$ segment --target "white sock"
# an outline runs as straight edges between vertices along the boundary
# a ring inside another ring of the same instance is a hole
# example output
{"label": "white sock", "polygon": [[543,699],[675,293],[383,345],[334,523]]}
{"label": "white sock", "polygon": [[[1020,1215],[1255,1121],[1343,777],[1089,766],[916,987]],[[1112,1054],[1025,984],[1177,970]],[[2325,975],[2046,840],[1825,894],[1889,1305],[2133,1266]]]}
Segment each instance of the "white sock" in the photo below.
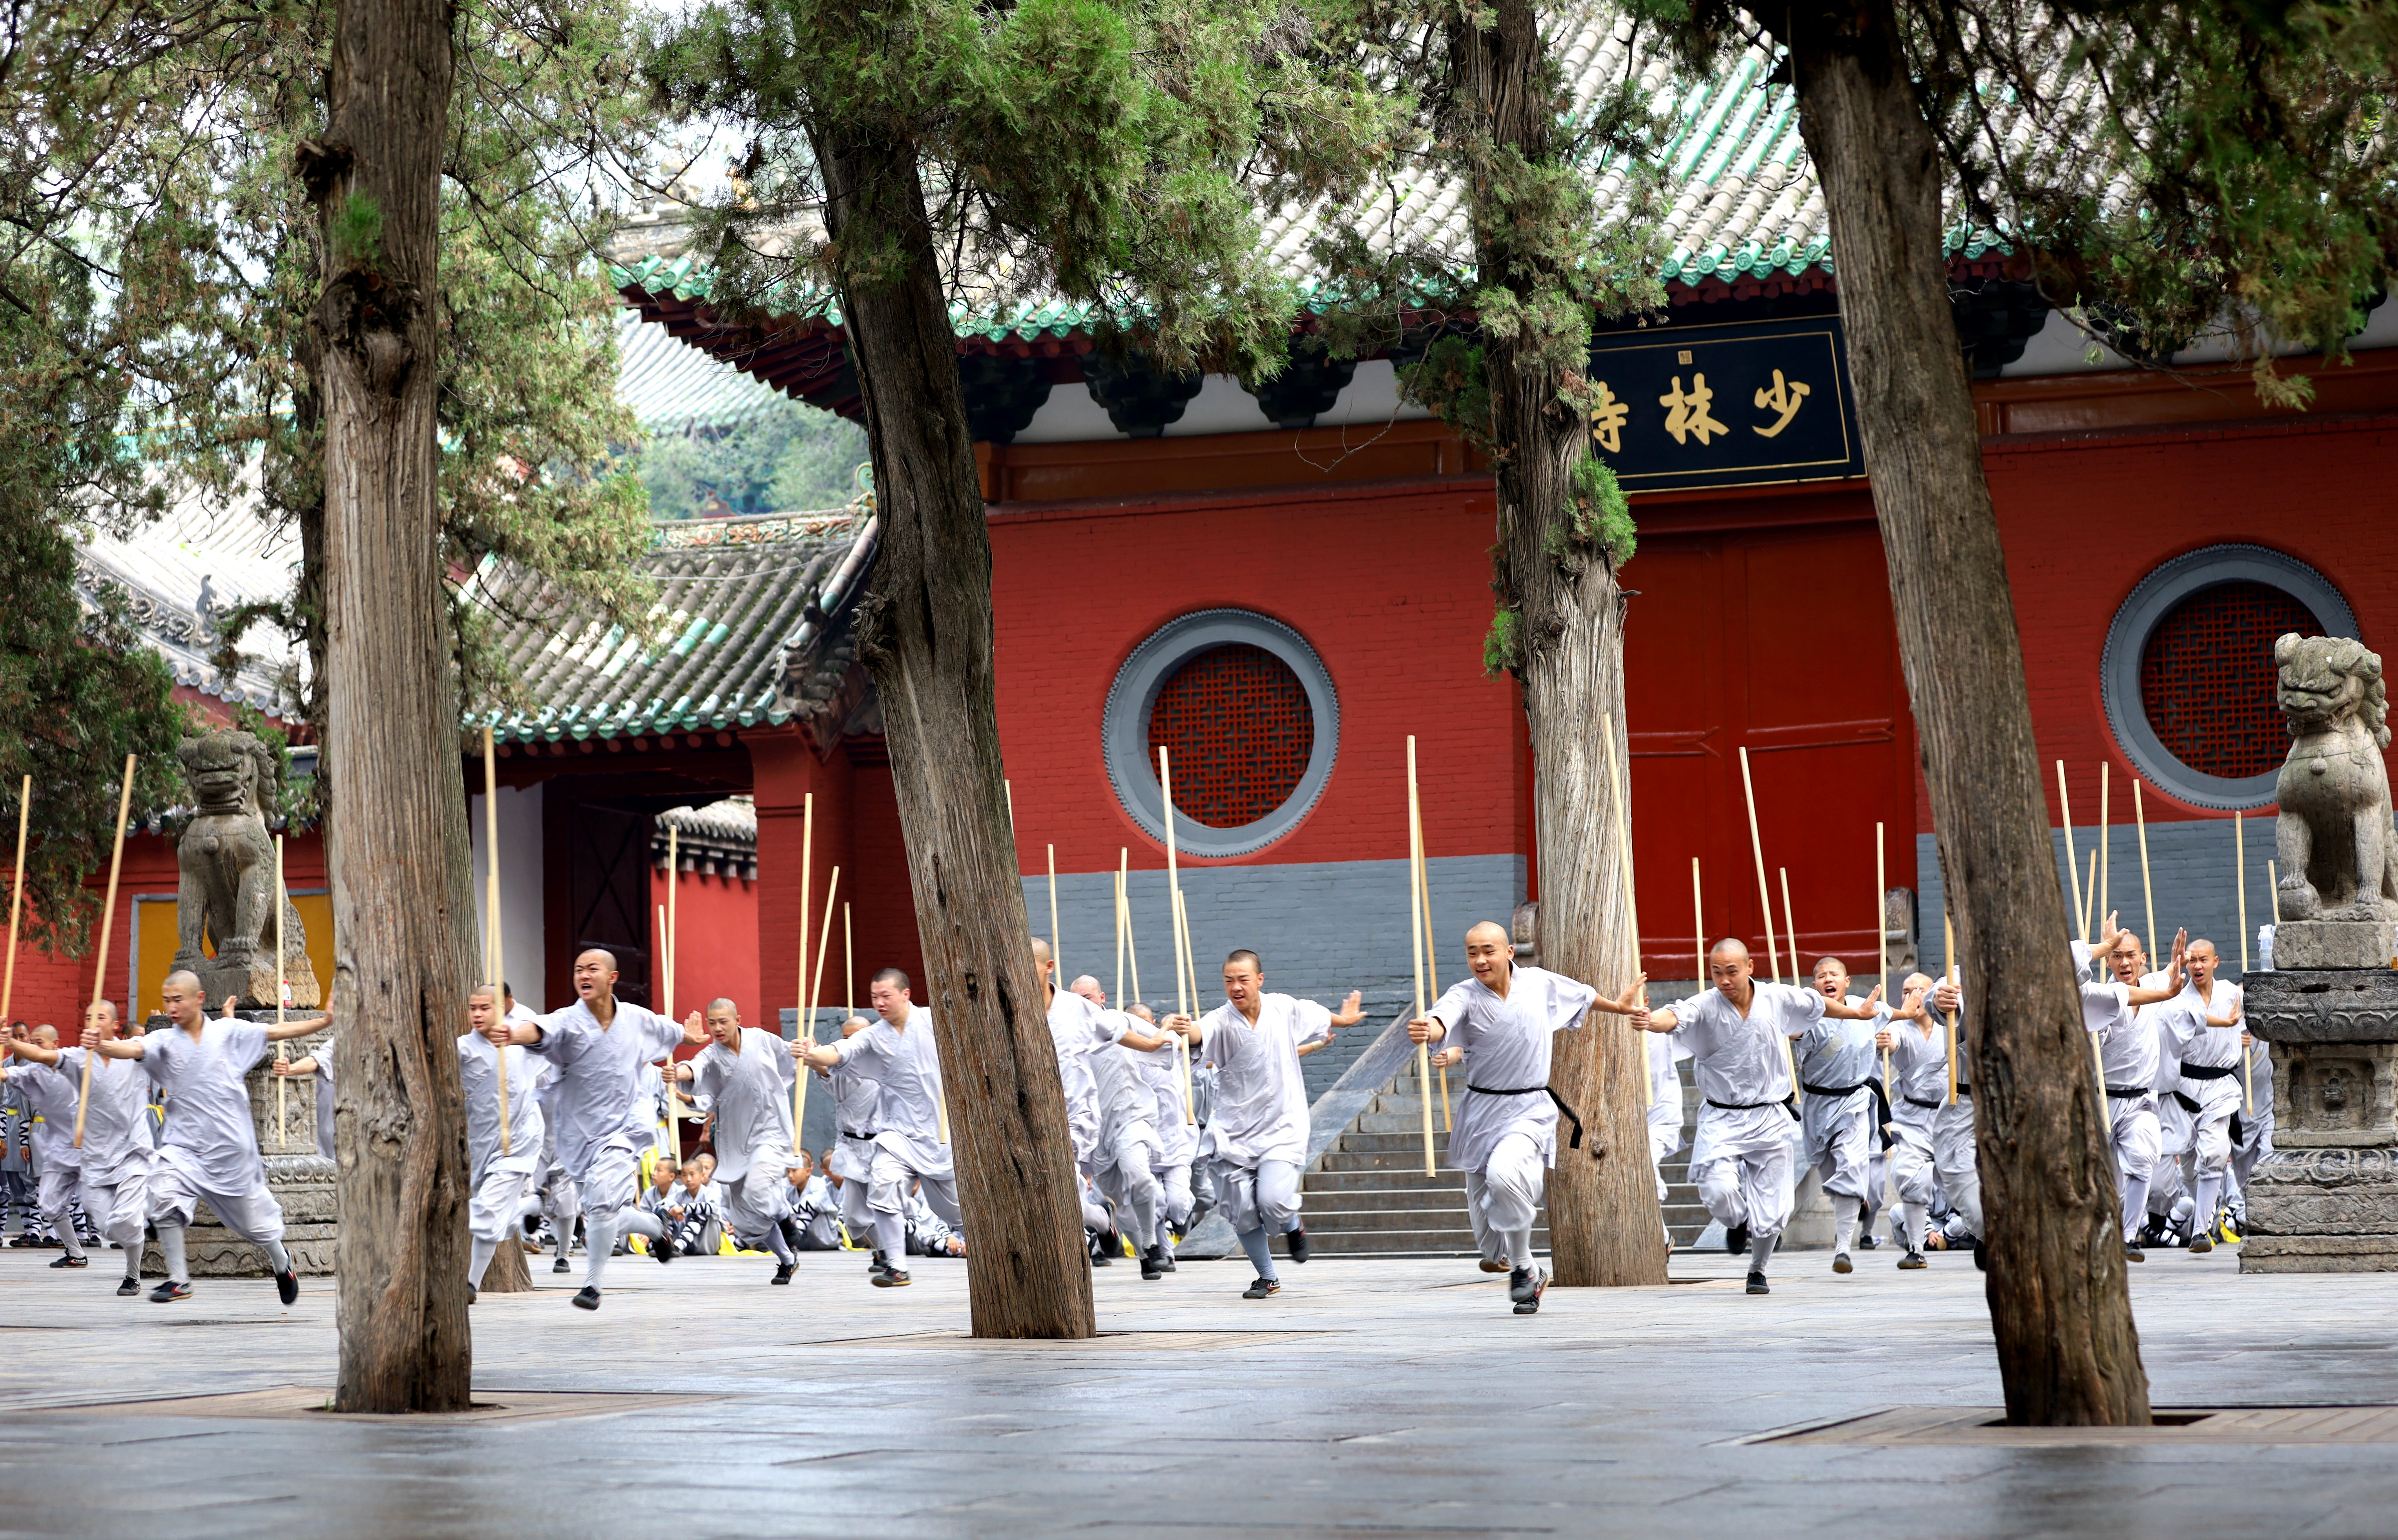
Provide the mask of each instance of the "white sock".
{"label": "white sock", "polygon": [[185,1252],[186,1229],[181,1225],[160,1223],[155,1227],[165,1264],[168,1279],[172,1282],[189,1283]]}
{"label": "white sock", "polygon": [[2210,1233],[2213,1228],[2223,1180],[2219,1175],[2197,1178],[2193,1216],[2193,1233]]}
{"label": "white sock", "polygon": [[269,1240],[263,1244],[274,1273],[280,1275],[293,1270],[288,1252],[279,1240]]}
{"label": "white sock", "polygon": [[1851,1252],[1859,1223],[1861,1200],[1857,1198],[1836,1194],[1831,1197],[1836,1226],[1836,1253],[1845,1253]]}
{"label": "white sock", "polygon": [[1927,1204],[1916,1201],[1902,1201],[1899,1210],[1904,1234],[1899,1238],[1906,1252],[1920,1252],[1923,1247],[1926,1229]]}
{"label": "white sock", "polygon": [[1530,1226],[1502,1232],[1502,1238],[1511,1267],[1516,1270],[1529,1271],[1534,1265]]}
{"label": "white sock", "polygon": [[601,1287],[605,1270],[617,1239],[617,1215],[587,1213],[585,1218],[586,1269],[585,1285],[596,1291]]}
{"label": "white sock", "polygon": [[895,1270],[905,1271],[908,1259],[905,1216],[898,1212],[875,1212],[874,1225],[877,1246],[884,1254],[887,1264]]}
{"label": "white sock", "polygon": [[86,1254],[71,1217],[66,1215],[61,1215],[56,1231],[66,1255],[71,1258],[82,1259]]}
{"label": "white sock", "polygon": [[470,1286],[479,1289],[489,1265],[495,1253],[497,1242],[478,1238],[472,1238],[471,1245],[469,1279]]}
{"label": "white sock", "polygon": [[1751,1240],[1751,1270],[1762,1274],[1766,1269],[1768,1261],[1772,1252],[1777,1236],[1768,1236],[1753,1235]]}

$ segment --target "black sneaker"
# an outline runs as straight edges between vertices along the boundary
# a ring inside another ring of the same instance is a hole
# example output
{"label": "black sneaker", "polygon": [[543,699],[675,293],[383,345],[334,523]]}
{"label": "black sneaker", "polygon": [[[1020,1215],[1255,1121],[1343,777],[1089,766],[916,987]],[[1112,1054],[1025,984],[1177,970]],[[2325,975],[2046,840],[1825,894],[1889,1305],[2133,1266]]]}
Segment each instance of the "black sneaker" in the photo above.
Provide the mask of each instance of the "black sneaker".
{"label": "black sneaker", "polygon": [[1105,1267],[1112,1265],[1113,1261],[1106,1242],[1107,1238],[1100,1233],[1086,1228],[1087,1248],[1091,1264],[1095,1267]]}
{"label": "black sneaker", "polygon": [[2187,1248],[2192,1255],[2208,1254],[2214,1248],[2215,1242],[2210,1235],[2201,1232],[2192,1237]]}
{"label": "black sneaker", "polygon": [[1752,1295],[1770,1294],[1771,1290],[1765,1275],[1762,1271],[1752,1270],[1747,1274],[1745,1289],[1745,1292]]}
{"label": "black sneaker", "polygon": [[599,1310],[600,1302],[600,1291],[591,1285],[586,1285],[573,1297],[572,1302],[576,1307],[591,1311]]}
{"label": "black sneaker", "polygon": [[115,1292],[120,1297],[129,1297],[140,1294],[142,1291],[138,1277],[128,1276],[122,1279]]}
{"label": "black sneaker", "polygon": [[1869,1232],[1860,1234],[1855,1242],[1858,1250],[1870,1252],[1879,1249],[1880,1242],[1876,1236]]}
{"label": "black sneaker", "polygon": [[769,1282],[774,1285],[788,1286],[796,1269],[796,1263],[778,1263]]}
{"label": "black sneaker", "polygon": [[676,1246],[670,1236],[663,1236],[652,1241],[651,1246],[652,1252],[656,1260],[662,1265],[669,1264],[676,1254]]}
{"label": "black sneaker", "polygon": [[1974,1265],[1977,1270],[1987,1273],[1988,1265],[1986,1239],[1978,1237],[1974,1240],[1973,1251]]}
{"label": "black sneaker", "polygon": [[1153,1281],[1163,1278],[1165,1269],[1160,1261],[1161,1247],[1153,1245],[1141,1254],[1140,1261],[1141,1277],[1145,1280]]}
{"label": "black sneaker", "polygon": [[2146,1259],[2144,1252],[2138,1245],[2127,1243],[2125,1247],[2125,1261],[2135,1263],[2144,1263]]}
{"label": "black sneaker", "polygon": [[1536,1313],[1549,1279],[1545,1270],[1536,1267],[1511,1270],[1509,1293],[1515,1314],[1525,1315]]}
{"label": "black sneaker", "polygon": [[562,1253],[557,1256],[552,1268],[553,1273],[566,1273],[572,1270],[568,1257]]}
{"label": "black sneaker", "polygon": [[1258,1277],[1244,1292],[1242,1297],[1248,1299],[1265,1299],[1280,1292],[1282,1287],[1277,1279]]}
{"label": "black sneaker", "polygon": [[69,1255],[62,1255],[47,1265],[53,1269],[72,1269],[88,1267],[88,1257]]}
{"label": "black sneaker", "polygon": [[907,1271],[895,1268],[888,1268],[875,1276],[872,1280],[874,1286],[883,1288],[895,1288],[910,1286],[911,1279]]}
{"label": "black sneaker", "polygon": [[1836,1274],[1846,1275],[1852,1273],[1853,1268],[1850,1253],[1846,1252],[1838,1252],[1832,1260],[1831,1270]]}
{"label": "black sneaker", "polygon": [[1750,1246],[1749,1227],[1745,1221],[1738,1225],[1726,1227],[1725,1248],[1728,1254],[1737,1255],[1748,1251]]}
{"label": "black sneaker", "polygon": [[1910,1248],[1896,1264],[1898,1270],[1919,1270],[1928,1267],[1928,1262],[1921,1252]]}
{"label": "black sneaker", "polygon": [[280,1301],[286,1307],[295,1304],[299,1294],[299,1283],[295,1267],[274,1276]]}
{"label": "black sneaker", "polygon": [[1286,1238],[1289,1257],[1295,1263],[1304,1265],[1309,1259],[1311,1247],[1307,1233],[1302,1225],[1289,1230]]}
{"label": "black sneaker", "polygon": [[890,1265],[883,1252],[879,1250],[871,1253],[869,1269],[869,1281],[878,1283],[882,1275],[890,1271]]}
{"label": "black sneaker", "polygon": [[162,1282],[151,1291],[148,1296],[151,1303],[164,1304],[191,1298],[193,1292],[192,1285],[187,1281],[178,1281],[169,1279]]}
{"label": "black sneaker", "polygon": [[468,1303],[470,1306],[478,1303],[479,1292],[478,1285],[469,1282],[469,1296]]}

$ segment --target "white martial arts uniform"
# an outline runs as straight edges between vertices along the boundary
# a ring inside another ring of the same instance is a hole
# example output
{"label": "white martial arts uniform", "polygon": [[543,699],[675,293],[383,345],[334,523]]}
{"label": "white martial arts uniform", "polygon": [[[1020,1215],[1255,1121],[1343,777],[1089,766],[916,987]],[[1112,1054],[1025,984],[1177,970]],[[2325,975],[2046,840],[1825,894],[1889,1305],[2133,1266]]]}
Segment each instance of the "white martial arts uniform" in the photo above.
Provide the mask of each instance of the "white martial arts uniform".
{"label": "white martial arts uniform", "polygon": [[1133,1028],[1131,1020],[1121,1011],[1104,1011],[1086,998],[1064,990],[1053,990],[1045,1018],[1053,1038],[1081,1184],[1078,1191],[1085,1226],[1098,1234],[1108,1231],[1111,1221],[1094,1185],[1100,1161],[1101,1119],[1097,1085],[1088,1061],[1093,1053],[1115,1046]]}
{"label": "white martial arts uniform", "polygon": [[167,1124],[145,1191],[147,1218],[157,1227],[171,1282],[189,1282],[182,1244],[198,1201],[204,1199],[227,1229],[266,1251],[272,1270],[279,1274],[291,1270],[282,1241],[284,1224],[281,1207],[267,1187],[245,1077],[270,1047],[263,1025],[244,1021],[208,1017],[196,1039],[176,1025],[143,1038],[142,1067],[166,1094]]}
{"label": "white martial arts uniform", "polygon": [[[466,1113],[471,1186],[469,1223],[471,1242],[469,1284],[478,1289],[498,1246],[516,1232],[530,1192],[543,1164],[544,1121],[538,1091],[552,1065],[528,1056],[522,1046],[498,1048],[480,1033],[469,1032],[457,1038],[462,1087]],[[509,1125],[507,1152],[500,1149],[499,1104],[499,1065],[504,1053],[507,1075]]]}
{"label": "white martial arts uniform", "polygon": [[[1158,1099],[1136,1061],[1155,1056],[1111,1041],[1084,1056],[1093,1081],[1099,1125],[1095,1154],[1094,1183],[1129,1212],[1135,1246],[1146,1253],[1162,1243],[1164,1194],[1156,1174],[1164,1145],[1156,1125]],[[1126,1029],[1122,1012],[1102,1011],[1103,1030],[1120,1037]]]}
{"label": "white martial arts uniform", "polygon": [[881,1085],[862,1067],[844,1064],[824,1073],[833,1096],[837,1138],[826,1162],[829,1174],[840,1179],[834,1197],[852,1246],[876,1249],[875,1223],[869,1198],[881,1105]]}
{"label": "white martial arts uniform", "polygon": [[74,1128],[79,1096],[79,1082],[67,1080],[58,1070],[25,1059],[6,1060],[6,1080],[19,1091],[20,1101],[33,1116],[32,1141],[36,1164],[35,1210],[59,1239],[68,1257],[79,1259],[86,1255],[70,1213],[83,1178],[84,1152],[74,1147]]}
{"label": "white martial arts uniform", "polygon": [[788,1200],[799,1232],[798,1250],[839,1250],[841,1245],[841,1201],[829,1179],[821,1172],[811,1174],[804,1187],[790,1194]]}
{"label": "white martial arts uniform", "polygon": [[1966,1068],[1971,1059],[1964,1011],[1958,1011],[1956,1030],[1958,1068],[1955,1102],[1949,1102],[1948,1019],[1926,999],[1929,1031],[1913,1022],[1892,1019],[1887,1024],[1898,1044],[1893,1051],[1893,1075],[1896,1089],[1893,1164],[1901,1210],[1896,1230],[1906,1252],[1923,1250],[1926,1212],[1937,1195],[1978,1239],[1984,1232],[1971,1083]]}
{"label": "white martial arts uniform", "polygon": [[[1445,1024],[1441,1046],[1462,1048],[1465,1087],[1448,1142],[1447,1163],[1465,1175],[1470,1220],[1482,1257],[1527,1273],[1534,1266],[1530,1235],[1544,1193],[1546,1171],[1556,1164],[1559,1104],[1549,1088],[1553,1033],[1580,1027],[1596,991],[1576,980],[1535,967],[1515,966],[1504,998],[1471,974],[1448,990],[1426,1014]],[[1577,1119],[1572,1144],[1579,1147],[1583,1133]]]}
{"label": "white martial arts uniform", "polygon": [[[2242,1108],[2234,1121],[2236,1136],[2230,1165],[2230,1179],[2238,1195],[2236,1209],[2242,1225],[2246,1224],[2246,1197],[2253,1172],[2259,1161],[2272,1151],[2275,1122],[2272,1064],[2270,1042],[2257,1038],[2246,1046],[2243,1054],[2248,1078],[2241,1087]],[[2253,1113],[2247,1100],[2253,1086]]]}
{"label": "white martial arts uniform", "polygon": [[1716,986],[1672,1005],[1675,1040],[1691,1051],[1696,1085],[1703,1097],[1694,1132],[1689,1172],[1711,1215],[1730,1229],[1745,1225],[1750,1239],[1753,1270],[1760,1271],[1791,1212],[1794,1114],[1786,1104],[1792,1091],[1784,1039],[1799,1037],[1824,1020],[1825,998],[1814,990],[1754,980],[1752,1006],[1745,1018]]}
{"label": "white martial arts uniform", "polygon": [[[1805,1164],[1818,1173],[1835,1212],[1835,1252],[1847,1253],[1867,1203],[1868,1172],[1881,1144],[1879,1126],[1884,1118],[1873,1038],[1892,1018],[1887,1008],[1877,1003],[1871,1020],[1852,1021],[1825,1017],[1793,1043],[1802,1091],[1802,1136]],[[1866,998],[1850,996],[1843,1001],[1850,1009],[1864,1010]]]}
{"label": "white martial arts uniform", "polygon": [[2175,1153],[2187,1170],[2192,1199],[2191,1235],[2211,1229],[2217,1202],[2223,1191],[2232,1145],[2231,1125],[2243,1109],[2241,1024],[2214,1028],[2207,1020],[2235,1015],[2244,997],[2240,986],[2216,980],[2210,998],[2201,997],[2193,981],[2169,1004],[2180,1075],[2170,1094],[2186,1130]]}
{"label": "white martial arts uniform", "polygon": [[[2184,1013],[2176,999],[2139,1008],[2137,1014],[2155,1033],[2158,1044],[2158,1066],[2154,1084],[2158,1121],[2158,1158],[2152,1170],[2146,1205],[2147,1215],[2161,1231],[2170,1229],[2176,1201],[2187,1198],[2185,1157],[2192,1137],[2191,1116],[2174,1094],[2181,1080],[2180,1053]],[[2139,979],[2140,988],[2160,989],[2165,981],[2163,973],[2151,972]]]}
{"label": "white martial arts uniform", "polygon": [[337,1039],[329,1038],[312,1052],[317,1148],[318,1156],[329,1159],[335,1158],[334,1130],[334,1055]]}
{"label": "white martial arts uniform", "polygon": [[[146,1189],[156,1151],[151,1138],[148,1096],[150,1082],[139,1064],[91,1053],[91,1084],[87,1110],[79,1191],[86,1214],[103,1239],[123,1248],[128,1278],[139,1278],[146,1217]],[[79,1092],[85,1048],[63,1049],[55,1073]]]}
{"label": "white martial arts uniform", "polygon": [[1300,1175],[1306,1161],[1311,1121],[1298,1047],[1328,1039],[1333,1032],[1329,1011],[1321,1004],[1278,994],[1261,996],[1254,1025],[1230,1000],[1201,1018],[1202,1041],[1193,1059],[1216,1069],[1215,1094],[1200,1151],[1211,1166],[1219,1202],[1249,1258],[1267,1280],[1277,1278],[1268,1249],[1271,1235],[1300,1229]]}
{"label": "white martial arts uniform", "polygon": [[794,1262],[792,1239],[784,1227],[790,1217],[788,1170],[793,1164],[792,1092],[796,1065],[788,1043],[776,1034],[746,1027],[741,1030],[738,1054],[713,1041],[692,1060],[694,1105],[704,1116],[712,1115],[711,1140],[718,1162],[713,1178],[725,1191],[724,1218],[738,1245],[771,1252],[781,1265]]}
{"label": "white martial arts uniform", "polygon": [[653,1141],[657,1104],[643,1093],[645,1066],[670,1054],[684,1039],[681,1026],[643,1006],[617,1000],[612,1021],[605,1028],[579,998],[573,1005],[534,1019],[539,1039],[526,1047],[549,1065],[559,1082],[551,1105],[558,1121],[558,1157],[579,1195],[586,1227],[587,1288],[599,1290],[617,1237],[636,1199],[640,1149]]}
{"label": "white martial arts uniform", "polygon": [[906,1256],[906,1199],[918,1185],[935,1211],[952,1225],[961,1225],[950,1151],[939,1139],[942,1082],[931,1011],[912,1005],[903,1028],[882,1019],[832,1046],[845,1067],[859,1070],[874,1080],[881,1091],[866,1185],[876,1249],[892,1267],[899,1268]]}
{"label": "white martial arts uniform", "polygon": [[2125,1241],[2134,1241],[2146,1213],[2148,1191],[2159,1154],[2161,1132],[2154,1087],[2160,1073],[2161,1056],[2155,1023],[2142,1018],[2127,1001],[2131,986],[2091,974],[2106,965],[2090,944],[2072,942],[2077,974],[2084,975],[2080,990],[2084,1025],[2098,1034],[2110,1126],[2109,1143],[2118,1179]]}
{"label": "white martial arts uniform", "polygon": [[1194,1208],[1192,1165],[1199,1143],[1196,1124],[1186,1119],[1177,1052],[1171,1045],[1153,1053],[1132,1052],[1129,1059],[1154,1100],[1151,1123],[1160,1140],[1152,1168],[1161,1189],[1158,1243],[1166,1246],[1171,1255],[1173,1233],[1178,1227],[1187,1234]]}

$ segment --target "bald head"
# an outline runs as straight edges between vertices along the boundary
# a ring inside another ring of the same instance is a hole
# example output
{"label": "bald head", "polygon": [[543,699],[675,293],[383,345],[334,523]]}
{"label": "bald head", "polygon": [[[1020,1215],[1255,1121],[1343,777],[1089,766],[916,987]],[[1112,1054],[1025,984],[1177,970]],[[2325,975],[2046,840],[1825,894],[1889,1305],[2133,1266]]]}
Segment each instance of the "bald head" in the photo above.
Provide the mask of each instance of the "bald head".
{"label": "bald head", "polygon": [[1075,978],[1069,987],[1071,992],[1102,1007],[1108,1003],[1106,993],[1096,977],[1085,973]]}
{"label": "bald head", "polygon": [[180,1026],[192,1030],[205,1012],[205,998],[198,977],[190,971],[176,971],[168,974],[161,984],[161,1003],[165,1014]]}
{"label": "bald head", "polygon": [[1739,1000],[1745,1000],[1751,986],[1753,963],[1749,950],[1743,940],[1729,937],[1718,941],[1708,954],[1709,981],[1714,986]]}
{"label": "bald head", "polygon": [[1505,927],[1486,919],[1471,927],[1465,935],[1465,947],[1469,968],[1479,982],[1491,990],[1504,997],[1512,973],[1514,952],[1511,936]]}

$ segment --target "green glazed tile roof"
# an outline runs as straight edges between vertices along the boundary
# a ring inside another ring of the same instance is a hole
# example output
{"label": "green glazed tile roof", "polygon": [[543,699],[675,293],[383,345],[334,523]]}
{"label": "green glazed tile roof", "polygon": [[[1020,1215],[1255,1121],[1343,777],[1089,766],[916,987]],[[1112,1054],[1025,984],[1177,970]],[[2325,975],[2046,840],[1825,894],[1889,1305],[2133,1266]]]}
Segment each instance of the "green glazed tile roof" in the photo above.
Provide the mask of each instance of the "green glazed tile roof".
{"label": "green glazed tile roof", "polygon": [[792,710],[781,697],[787,650],[810,599],[862,536],[846,511],[758,519],[691,521],[659,525],[656,543],[636,565],[657,584],[657,604],[639,628],[614,625],[585,614],[535,581],[509,571],[497,576],[490,602],[516,619],[502,625],[502,645],[537,709],[502,716],[493,725],[502,741],[532,743],[724,730],[786,721]]}

